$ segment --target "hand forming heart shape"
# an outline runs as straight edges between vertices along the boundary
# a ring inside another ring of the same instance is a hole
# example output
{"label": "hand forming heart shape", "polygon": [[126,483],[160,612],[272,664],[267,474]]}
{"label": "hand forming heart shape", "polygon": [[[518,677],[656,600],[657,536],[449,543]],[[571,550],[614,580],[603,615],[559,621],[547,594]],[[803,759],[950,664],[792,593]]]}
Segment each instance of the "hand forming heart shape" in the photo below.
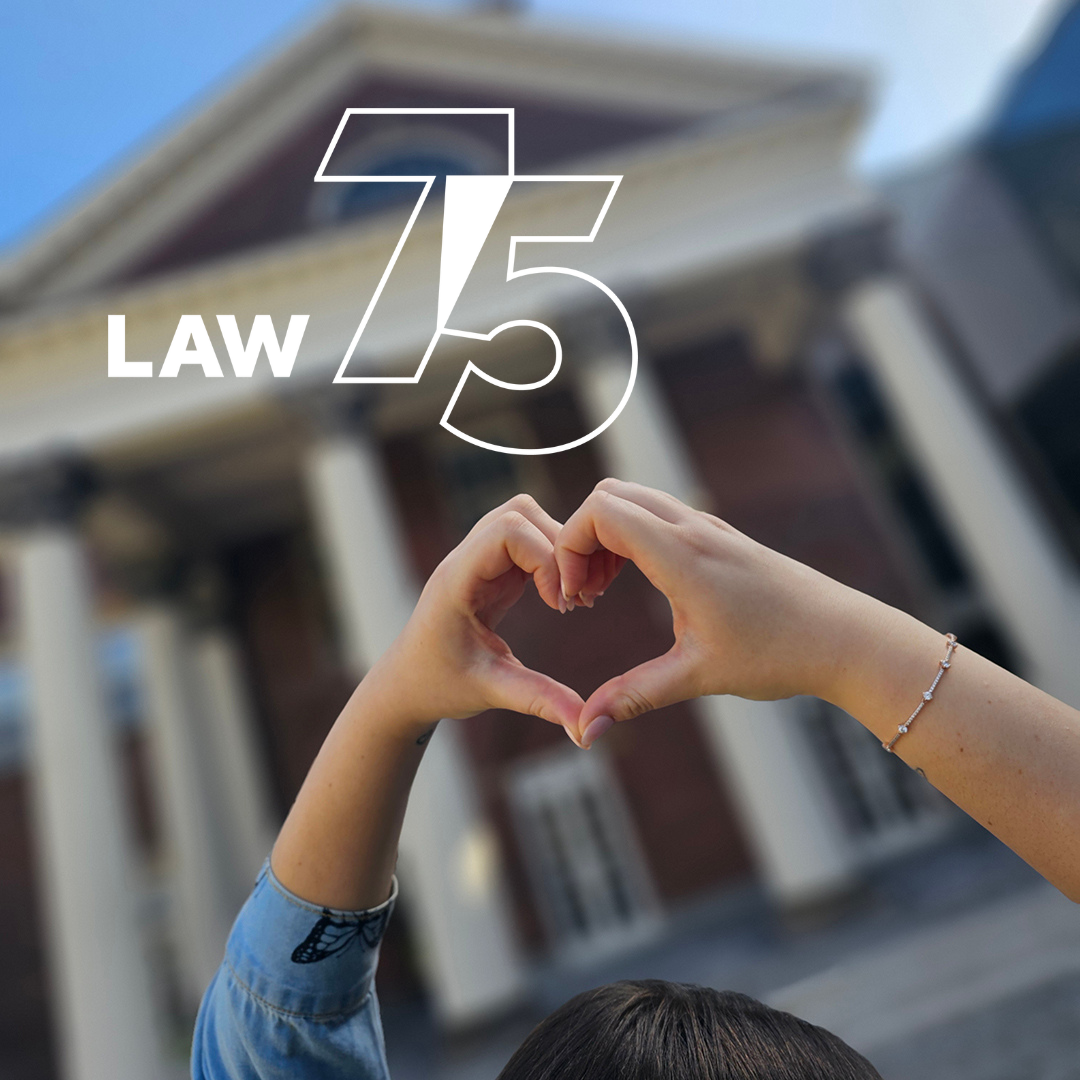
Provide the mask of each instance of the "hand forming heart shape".
{"label": "hand forming heart shape", "polygon": [[[578,746],[587,746],[614,723],[658,707],[705,694],[729,693],[752,698],[777,698],[803,693],[823,694],[843,647],[817,628],[844,622],[826,618],[861,595],[759,544],[717,518],[690,508],[668,494],[610,478],[602,482],[562,527],[527,496],[519,496],[485,516],[430,577],[408,627],[388,655],[397,668],[404,701],[414,717],[463,717],[494,707],[529,713],[562,725]],[[672,608],[675,643],[669,651],[606,682],[585,701],[572,689],[520,663],[495,629],[532,577],[545,604],[564,612],[579,603],[589,606],[606,591],[629,558],[666,597]]]}
{"label": "hand forming heart shape", "polygon": [[671,604],[675,642],[669,651],[608,681],[591,694],[578,719],[582,733],[598,716],[620,721],[659,707],[703,695],[730,694],[763,701],[805,694],[830,698],[846,657],[863,634],[868,611],[881,607],[874,600],[788,557],[761,545],[715,516],[692,509],[667,493],[613,479],[603,480],[562,528],[554,548],[565,593],[591,592],[608,578],[609,555],[632,560]]}

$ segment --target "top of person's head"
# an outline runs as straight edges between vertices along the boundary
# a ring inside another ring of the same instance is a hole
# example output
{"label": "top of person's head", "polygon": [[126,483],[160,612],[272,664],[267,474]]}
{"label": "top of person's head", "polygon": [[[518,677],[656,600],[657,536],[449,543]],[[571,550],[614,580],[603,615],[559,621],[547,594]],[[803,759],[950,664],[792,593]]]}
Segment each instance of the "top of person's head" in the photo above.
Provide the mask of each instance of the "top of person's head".
{"label": "top of person's head", "polygon": [[500,1074],[498,1080],[882,1080],[872,1065],[832,1033],[739,993],[655,980],[617,982],[577,995],[534,1028]]}

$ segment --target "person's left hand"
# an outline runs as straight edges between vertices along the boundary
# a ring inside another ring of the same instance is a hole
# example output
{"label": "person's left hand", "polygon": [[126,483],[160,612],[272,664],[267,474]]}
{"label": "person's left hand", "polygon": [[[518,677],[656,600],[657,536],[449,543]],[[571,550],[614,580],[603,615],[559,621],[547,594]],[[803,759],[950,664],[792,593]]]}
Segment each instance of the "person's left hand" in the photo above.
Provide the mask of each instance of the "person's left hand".
{"label": "person's left hand", "polygon": [[420,737],[439,720],[469,717],[492,707],[532,714],[562,726],[577,744],[577,719],[584,703],[579,694],[548,676],[525,667],[495,630],[504,616],[520,598],[531,576],[543,601],[552,609],[566,611],[553,547],[561,527],[530,497],[520,494],[483,517],[431,575],[404,631],[368,675],[393,691],[393,713]]}

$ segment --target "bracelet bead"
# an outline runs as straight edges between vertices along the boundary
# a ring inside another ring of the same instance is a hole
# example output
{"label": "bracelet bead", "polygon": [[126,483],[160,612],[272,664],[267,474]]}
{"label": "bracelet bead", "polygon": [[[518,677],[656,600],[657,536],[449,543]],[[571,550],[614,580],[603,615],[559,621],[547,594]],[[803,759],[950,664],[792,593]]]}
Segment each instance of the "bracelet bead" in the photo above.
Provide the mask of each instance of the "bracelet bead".
{"label": "bracelet bead", "polygon": [[897,732],[890,741],[883,741],[882,746],[889,754],[894,752],[894,746],[901,737],[908,732],[912,723],[927,704],[932,701],[934,693],[944,674],[951,667],[951,659],[954,651],[958,646],[957,636],[950,632],[946,637],[946,652],[944,658],[940,660],[937,673],[930,687],[922,693],[922,700],[906,721],[899,725]]}

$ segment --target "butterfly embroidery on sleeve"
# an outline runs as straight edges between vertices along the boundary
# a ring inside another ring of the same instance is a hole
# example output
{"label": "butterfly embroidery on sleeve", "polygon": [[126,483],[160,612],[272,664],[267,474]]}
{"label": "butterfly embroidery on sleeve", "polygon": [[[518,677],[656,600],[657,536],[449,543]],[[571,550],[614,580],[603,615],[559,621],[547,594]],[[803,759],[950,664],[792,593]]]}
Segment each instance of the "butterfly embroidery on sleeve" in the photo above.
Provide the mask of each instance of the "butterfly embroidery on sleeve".
{"label": "butterfly embroidery on sleeve", "polygon": [[307,936],[291,953],[292,962],[299,964],[315,963],[340,953],[348,948],[360,937],[369,948],[373,948],[379,943],[389,915],[389,909],[367,918],[343,920],[335,919],[329,909],[323,909],[323,914],[316,922]]}

